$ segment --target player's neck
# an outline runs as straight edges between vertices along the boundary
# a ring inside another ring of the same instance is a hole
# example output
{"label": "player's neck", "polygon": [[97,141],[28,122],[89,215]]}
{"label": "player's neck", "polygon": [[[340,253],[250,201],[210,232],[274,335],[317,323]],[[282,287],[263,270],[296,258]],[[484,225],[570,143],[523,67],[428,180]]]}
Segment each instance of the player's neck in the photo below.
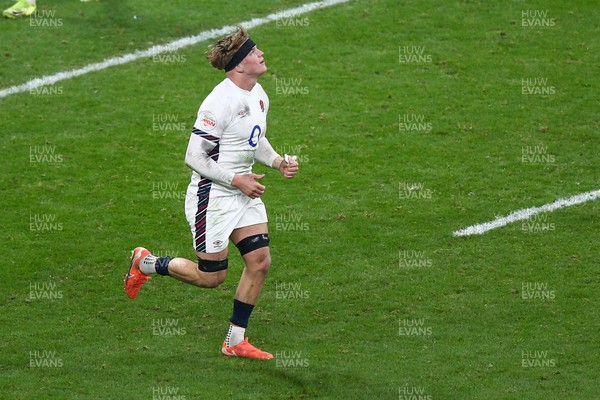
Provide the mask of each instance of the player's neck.
{"label": "player's neck", "polygon": [[227,74],[227,77],[237,86],[242,89],[247,91],[251,91],[256,84],[258,80],[258,76],[253,76],[237,73],[233,73],[231,74]]}

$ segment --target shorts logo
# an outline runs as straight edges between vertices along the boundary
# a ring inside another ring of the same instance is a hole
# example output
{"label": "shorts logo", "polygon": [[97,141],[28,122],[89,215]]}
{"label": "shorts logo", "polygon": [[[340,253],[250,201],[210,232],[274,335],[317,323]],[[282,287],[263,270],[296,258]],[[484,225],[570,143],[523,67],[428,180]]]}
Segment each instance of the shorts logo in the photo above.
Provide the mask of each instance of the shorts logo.
{"label": "shorts logo", "polygon": [[217,247],[221,247],[223,245],[223,241],[219,240],[215,240],[213,243],[214,246]]}
{"label": "shorts logo", "polygon": [[201,125],[201,129],[205,131],[209,131],[215,128],[217,124],[217,121],[215,117],[211,112],[207,111],[202,111],[200,115],[199,116],[200,123]]}

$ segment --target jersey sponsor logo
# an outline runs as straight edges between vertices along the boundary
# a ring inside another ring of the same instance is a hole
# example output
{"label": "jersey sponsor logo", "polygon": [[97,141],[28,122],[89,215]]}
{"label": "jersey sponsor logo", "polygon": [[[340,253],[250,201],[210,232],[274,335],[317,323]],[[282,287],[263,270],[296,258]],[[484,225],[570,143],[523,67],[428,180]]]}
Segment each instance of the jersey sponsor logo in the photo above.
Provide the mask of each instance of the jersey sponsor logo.
{"label": "jersey sponsor logo", "polygon": [[204,130],[209,131],[215,128],[217,124],[217,121],[215,116],[209,111],[202,111],[199,117],[201,128]]}
{"label": "jersey sponsor logo", "polygon": [[255,125],[252,130],[251,134],[248,140],[248,144],[252,147],[256,147],[262,133],[261,127],[259,125]]}

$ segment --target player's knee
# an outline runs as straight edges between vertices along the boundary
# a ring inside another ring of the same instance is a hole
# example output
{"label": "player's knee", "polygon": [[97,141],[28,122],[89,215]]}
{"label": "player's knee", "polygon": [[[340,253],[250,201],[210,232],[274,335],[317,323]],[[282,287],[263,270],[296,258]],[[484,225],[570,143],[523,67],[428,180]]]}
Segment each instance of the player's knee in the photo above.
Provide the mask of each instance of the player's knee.
{"label": "player's knee", "polygon": [[198,269],[201,273],[196,281],[196,285],[206,288],[214,288],[220,285],[225,279],[227,275],[228,262],[227,258],[220,260],[210,260],[198,258]]}
{"label": "player's knee", "polygon": [[262,256],[261,256],[259,260],[259,264],[261,265],[261,268],[267,271],[270,269],[271,263],[271,258],[269,252],[265,252],[267,253]]}
{"label": "player's knee", "polygon": [[260,273],[266,275],[270,269],[271,261],[269,249],[269,244],[270,240],[267,233],[263,234],[259,234],[247,237],[239,241],[236,245],[245,261],[247,268],[255,273]]}
{"label": "player's knee", "polygon": [[258,273],[261,273],[265,275],[269,272],[271,264],[271,259],[270,255],[268,251],[261,251],[247,263],[247,266],[254,271]]}
{"label": "player's knee", "polygon": [[206,288],[215,288],[225,281],[226,276],[228,271],[224,271],[204,274],[203,275],[202,279],[198,279],[199,286]]}

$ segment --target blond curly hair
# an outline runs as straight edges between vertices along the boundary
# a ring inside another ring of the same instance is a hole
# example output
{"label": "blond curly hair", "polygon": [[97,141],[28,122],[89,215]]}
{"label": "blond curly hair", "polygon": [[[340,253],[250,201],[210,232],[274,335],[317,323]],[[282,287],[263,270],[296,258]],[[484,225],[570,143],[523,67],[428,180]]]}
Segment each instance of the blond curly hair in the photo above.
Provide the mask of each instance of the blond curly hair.
{"label": "blond curly hair", "polygon": [[206,54],[207,59],[209,60],[212,66],[218,69],[224,69],[225,67],[233,57],[238,50],[246,41],[249,37],[249,35],[245,28],[239,25],[236,26],[236,31],[219,40],[215,44],[210,46]]}

